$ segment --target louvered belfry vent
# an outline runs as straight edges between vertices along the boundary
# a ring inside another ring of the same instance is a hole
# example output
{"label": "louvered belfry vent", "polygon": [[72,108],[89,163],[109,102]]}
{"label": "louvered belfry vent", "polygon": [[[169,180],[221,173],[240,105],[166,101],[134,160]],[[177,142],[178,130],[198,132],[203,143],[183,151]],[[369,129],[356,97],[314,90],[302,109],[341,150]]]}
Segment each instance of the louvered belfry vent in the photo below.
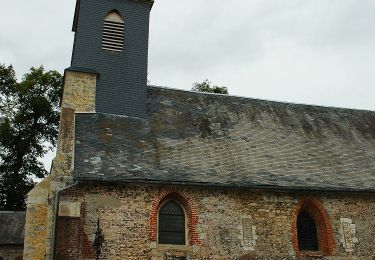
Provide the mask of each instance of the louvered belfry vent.
{"label": "louvered belfry vent", "polygon": [[102,40],[102,49],[105,50],[117,52],[122,52],[123,50],[124,36],[124,22],[118,12],[114,11],[111,11],[106,17],[104,21]]}

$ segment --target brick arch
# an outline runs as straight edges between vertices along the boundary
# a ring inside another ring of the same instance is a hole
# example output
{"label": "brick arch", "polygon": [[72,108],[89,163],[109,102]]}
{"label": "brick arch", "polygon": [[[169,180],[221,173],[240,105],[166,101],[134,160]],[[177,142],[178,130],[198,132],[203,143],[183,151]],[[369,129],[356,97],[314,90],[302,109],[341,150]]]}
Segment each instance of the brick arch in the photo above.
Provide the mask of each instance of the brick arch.
{"label": "brick arch", "polygon": [[328,214],[320,202],[317,199],[310,198],[306,199],[303,199],[298,202],[295,208],[293,216],[292,230],[293,234],[293,244],[295,252],[297,256],[302,255],[298,247],[297,219],[298,215],[304,210],[308,212],[313,219],[315,223],[317,228],[319,248],[319,254],[322,254],[326,256],[330,256],[333,254],[334,246],[334,241],[332,228],[329,216]]}
{"label": "brick arch", "polygon": [[195,205],[193,200],[186,192],[182,191],[175,187],[170,187],[164,189],[156,196],[152,202],[150,215],[149,220],[149,240],[152,242],[157,242],[157,235],[158,229],[157,225],[158,213],[160,207],[165,201],[169,200],[173,200],[177,202],[184,208],[187,217],[188,237],[189,245],[198,245],[202,242],[199,240],[198,233],[196,227],[198,220],[198,213]]}

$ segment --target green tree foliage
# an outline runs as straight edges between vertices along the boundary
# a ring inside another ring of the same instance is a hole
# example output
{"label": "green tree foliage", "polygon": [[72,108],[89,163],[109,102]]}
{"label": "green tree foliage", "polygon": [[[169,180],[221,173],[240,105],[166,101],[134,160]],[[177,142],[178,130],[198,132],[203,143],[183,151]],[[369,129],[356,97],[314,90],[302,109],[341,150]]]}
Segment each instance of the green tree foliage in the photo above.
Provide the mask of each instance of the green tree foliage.
{"label": "green tree foliage", "polygon": [[55,147],[57,138],[59,118],[59,101],[62,89],[62,77],[57,71],[51,71],[45,72],[43,67],[37,68],[31,68],[29,72],[23,77],[21,82],[17,82],[15,72],[12,66],[7,66],[0,64],[0,210],[21,210],[25,208],[25,202],[26,194],[34,187],[36,178],[42,178],[48,174],[42,163],[37,160],[44,156],[48,150]]}
{"label": "green tree foliage", "polygon": [[227,88],[228,87],[222,86],[211,85],[212,83],[207,79],[201,83],[194,83],[193,86],[192,91],[206,92],[211,93],[225,94],[229,94]]}

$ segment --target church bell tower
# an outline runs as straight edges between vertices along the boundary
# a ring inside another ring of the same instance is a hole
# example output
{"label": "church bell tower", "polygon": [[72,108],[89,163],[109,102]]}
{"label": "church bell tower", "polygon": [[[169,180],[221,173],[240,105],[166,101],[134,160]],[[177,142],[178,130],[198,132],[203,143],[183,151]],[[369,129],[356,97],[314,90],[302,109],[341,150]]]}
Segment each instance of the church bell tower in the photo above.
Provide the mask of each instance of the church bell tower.
{"label": "church bell tower", "polygon": [[[61,204],[59,193],[73,185],[74,155],[74,146],[75,138],[74,134],[75,114],[80,113],[102,113],[141,118],[146,118],[147,71],[149,24],[150,12],[153,2],[152,0],[77,0],[73,26],[75,34],[71,66],[65,71],[64,78],[63,94],[61,104],[59,135],[56,154],[52,164],[50,175],[44,179],[28,193],[26,222],[25,227],[24,259],[60,259],[56,247],[56,218],[65,215],[58,210]],[[79,212],[80,207],[67,202],[72,210],[65,216],[76,217],[74,212]]]}
{"label": "church bell tower", "polygon": [[123,115],[133,117],[145,118],[146,102],[148,50],[149,24],[150,13],[153,2],[152,0],[77,0],[76,8],[74,17],[73,28],[75,35],[71,66],[68,70],[72,71],[97,74],[95,100],[95,112]]}

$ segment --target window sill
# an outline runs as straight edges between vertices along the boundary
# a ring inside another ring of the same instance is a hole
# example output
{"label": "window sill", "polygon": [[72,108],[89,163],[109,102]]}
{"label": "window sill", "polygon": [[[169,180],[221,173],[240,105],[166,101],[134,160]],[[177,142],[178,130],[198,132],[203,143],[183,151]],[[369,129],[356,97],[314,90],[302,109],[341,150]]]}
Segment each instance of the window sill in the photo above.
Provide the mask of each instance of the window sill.
{"label": "window sill", "polygon": [[302,256],[315,257],[324,257],[324,254],[320,251],[299,251],[298,256]]}
{"label": "window sill", "polygon": [[153,255],[158,257],[154,258],[157,259],[184,259],[193,252],[193,250],[192,246],[187,245],[183,245],[163,244],[157,244],[155,249],[154,247],[153,251]]}
{"label": "window sill", "polygon": [[190,249],[190,246],[186,245],[182,245],[168,244],[157,244],[156,248],[158,249],[165,250],[180,250],[185,251]]}

